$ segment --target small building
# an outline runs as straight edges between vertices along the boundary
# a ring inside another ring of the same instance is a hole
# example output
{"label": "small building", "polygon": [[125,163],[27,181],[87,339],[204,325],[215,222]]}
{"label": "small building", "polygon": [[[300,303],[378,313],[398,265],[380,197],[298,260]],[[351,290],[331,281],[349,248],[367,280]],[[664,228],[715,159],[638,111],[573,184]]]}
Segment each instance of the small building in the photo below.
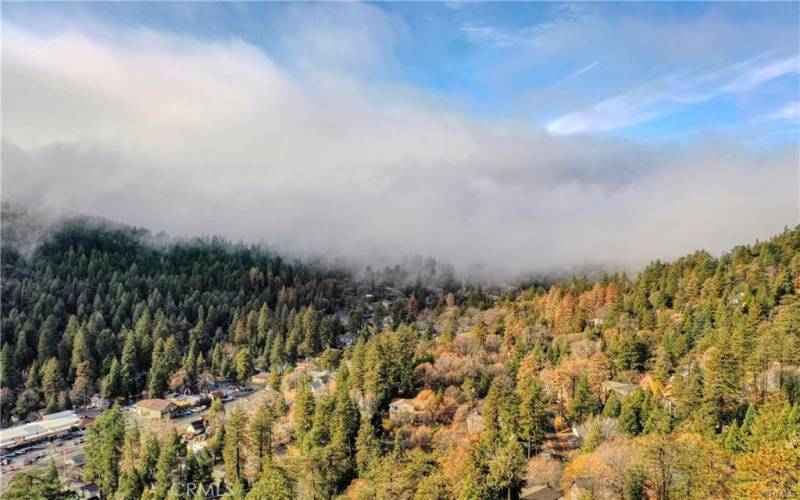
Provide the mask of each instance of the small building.
{"label": "small building", "polygon": [[480,413],[478,409],[476,408],[467,416],[466,421],[467,429],[469,434],[476,434],[481,433],[484,429],[484,417]]}
{"label": "small building", "polygon": [[136,403],[135,408],[137,413],[141,416],[152,419],[159,419],[168,418],[175,407],[174,404],[163,399],[145,399]]}
{"label": "small building", "polygon": [[64,483],[65,490],[76,492],[75,493],[80,500],[92,500],[101,498],[101,492],[99,486],[93,483],[88,483],[78,480],[69,480]]}
{"label": "small building", "polygon": [[177,408],[182,409],[189,408],[200,405],[203,401],[203,397],[199,395],[185,394],[176,394],[168,397],[169,402],[173,404]]}
{"label": "small building", "polygon": [[76,467],[83,467],[85,464],[85,454],[78,454],[67,458],[66,463],[71,466]]}
{"label": "small building", "polygon": [[102,411],[110,407],[111,401],[103,397],[98,392],[91,397],[90,402],[91,407]]}
{"label": "small building", "polygon": [[197,419],[189,423],[186,428],[186,432],[197,435],[198,434],[203,434],[205,431],[205,423],[203,419]]}
{"label": "small building", "polygon": [[310,370],[306,372],[309,377],[314,381],[319,381],[323,383],[327,383],[330,376],[330,372],[323,370]]}
{"label": "small building", "polygon": [[320,380],[312,380],[309,385],[313,394],[315,398],[322,396],[327,390],[327,384]]}
{"label": "small building", "polygon": [[519,500],[558,500],[563,498],[560,492],[546,484],[541,484],[524,488],[520,493]]}
{"label": "small building", "polygon": [[615,381],[605,381],[602,385],[603,390],[604,394],[608,394],[609,392],[614,391],[618,397],[626,397],[632,394],[638,386],[634,384],[630,383],[621,382]]}
{"label": "small building", "polygon": [[389,404],[389,416],[392,421],[405,423],[408,422],[413,421],[416,413],[416,409],[411,400],[405,399],[396,399]]}
{"label": "small building", "polygon": [[262,385],[269,385],[270,381],[270,373],[266,371],[262,371],[252,376],[251,381],[253,384]]}

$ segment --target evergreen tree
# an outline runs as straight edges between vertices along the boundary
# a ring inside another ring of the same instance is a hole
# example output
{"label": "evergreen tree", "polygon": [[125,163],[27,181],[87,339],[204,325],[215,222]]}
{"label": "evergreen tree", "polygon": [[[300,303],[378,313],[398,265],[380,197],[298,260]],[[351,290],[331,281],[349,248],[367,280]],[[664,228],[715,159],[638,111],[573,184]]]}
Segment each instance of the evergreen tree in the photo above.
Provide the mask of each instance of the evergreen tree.
{"label": "evergreen tree", "polygon": [[256,468],[261,473],[265,459],[270,459],[272,456],[272,446],[274,417],[272,408],[268,403],[264,403],[258,408],[250,422],[249,429],[249,436],[250,448],[253,453],[253,458],[257,461]]}
{"label": "evergreen tree", "polygon": [[121,458],[121,449],[124,441],[125,431],[125,418],[118,405],[114,405],[89,425],[86,431],[86,439],[85,451],[86,461],[83,473],[85,480],[96,483],[106,495],[111,495],[116,491],[119,477],[118,468]]}
{"label": "evergreen tree", "polygon": [[225,432],[223,449],[222,453],[225,467],[227,481],[231,484],[235,484],[240,483],[243,477],[246,458],[246,436],[247,422],[245,412],[238,406],[234,406],[233,410],[231,411],[225,424]]}
{"label": "evergreen tree", "polygon": [[120,371],[120,367],[116,357],[113,357],[110,368],[103,387],[103,396],[109,400],[113,400],[123,395],[123,382]]}
{"label": "evergreen tree", "polygon": [[310,387],[308,377],[304,375],[301,379],[300,384],[297,390],[295,401],[295,409],[294,417],[295,433],[298,442],[303,442],[305,436],[311,429],[313,421],[313,417],[315,410],[315,399]]}
{"label": "evergreen tree", "polygon": [[125,334],[125,339],[121,357],[120,377],[123,385],[123,394],[127,396],[138,392],[137,378],[138,370],[138,356],[135,335],[133,331],[127,330]]}
{"label": "evergreen tree", "polygon": [[64,388],[64,382],[59,368],[57,359],[54,357],[50,357],[42,368],[42,385],[48,413],[52,413],[61,409],[58,400],[60,394]]}
{"label": "evergreen tree", "polygon": [[526,444],[527,454],[529,460],[532,453],[537,450],[544,440],[547,422],[547,415],[546,411],[544,391],[541,384],[538,380],[535,379],[521,384],[520,383],[517,389],[520,401],[519,405],[518,420],[520,431],[520,436]]}
{"label": "evergreen tree", "polygon": [[619,416],[621,409],[621,404],[617,396],[615,391],[610,391],[603,409],[603,415],[610,418],[615,418]]}
{"label": "evergreen tree", "polygon": [[598,398],[592,391],[586,374],[581,374],[577,381],[573,398],[568,407],[568,416],[571,421],[578,423],[583,422],[589,416],[598,412],[600,404]]}

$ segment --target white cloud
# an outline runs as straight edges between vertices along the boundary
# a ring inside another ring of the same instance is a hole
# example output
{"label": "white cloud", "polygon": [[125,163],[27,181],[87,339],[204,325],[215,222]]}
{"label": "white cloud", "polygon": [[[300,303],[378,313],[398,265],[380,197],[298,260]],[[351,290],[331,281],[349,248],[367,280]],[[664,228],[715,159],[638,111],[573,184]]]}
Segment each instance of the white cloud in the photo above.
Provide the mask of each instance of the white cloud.
{"label": "white cloud", "polygon": [[763,118],[766,120],[774,120],[794,122],[800,122],[800,101],[788,102],[780,108],[768,114]]}
{"label": "white cloud", "polygon": [[[103,38],[72,31],[40,36],[5,24],[3,49],[3,197],[13,201],[98,215],[180,235],[217,234],[248,240],[262,240],[295,250],[367,259],[422,253],[448,260],[463,268],[488,263],[511,272],[606,261],[639,264],[651,258],[675,256],[702,246],[715,250],[768,235],[797,222],[797,149],[758,155],[728,143],[670,151],[587,137],[554,137],[530,125],[470,119],[409,88],[377,83],[346,69],[352,60],[343,50],[329,65],[314,61],[328,55],[315,49],[317,41],[296,40],[298,55],[307,53],[308,63],[298,72],[280,66],[264,51],[238,40],[210,41],[148,31],[131,31]],[[340,47],[356,47],[372,38],[358,33],[357,42],[341,41]],[[306,31],[311,39],[325,35]]]}
{"label": "white cloud", "polygon": [[797,55],[779,58],[760,56],[722,68],[696,74],[677,73],[655,81],[631,91],[600,102],[584,110],[568,113],[557,118],[548,123],[547,128],[551,133],[560,135],[609,131],[636,125],[673,112],[683,106],[707,101],[726,93],[738,93],[745,92],[772,79],[800,72],[800,60]]}

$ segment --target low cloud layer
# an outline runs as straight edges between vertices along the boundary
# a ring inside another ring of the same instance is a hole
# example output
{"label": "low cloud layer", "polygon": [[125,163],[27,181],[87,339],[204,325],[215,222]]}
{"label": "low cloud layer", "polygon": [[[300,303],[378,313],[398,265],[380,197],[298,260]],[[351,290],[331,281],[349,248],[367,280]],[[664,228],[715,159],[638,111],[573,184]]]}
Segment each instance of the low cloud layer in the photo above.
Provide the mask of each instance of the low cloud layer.
{"label": "low cloud layer", "polygon": [[[100,216],[184,236],[218,234],[306,253],[333,255],[373,262],[419,253],[450,261],[460,270],[480,268],[512,274],[599,262],[634,268],[654,258],[671,258],[701,247],[714,252],[770,235],[798,223],[798,147],[758,152],[716,137],[685,146],[648,146],[614,139],[580,136],[558,137],[533,124],[468,117],[413,88],[379,81],[352,70],[358,48],[341,41],[333,56],[319,48],[319,31],[297,40],[298,52],[311,45],[310,55],[289,70],[258,48],[237,40],[212,41],[148,31],[99,35],[68,31],[39,36],[6,24],[3,36],[3,198],[8,201]],[[368,61],[381,61],[381,55],[367,52]],[[390,40],[373,49],[391,51]]]}

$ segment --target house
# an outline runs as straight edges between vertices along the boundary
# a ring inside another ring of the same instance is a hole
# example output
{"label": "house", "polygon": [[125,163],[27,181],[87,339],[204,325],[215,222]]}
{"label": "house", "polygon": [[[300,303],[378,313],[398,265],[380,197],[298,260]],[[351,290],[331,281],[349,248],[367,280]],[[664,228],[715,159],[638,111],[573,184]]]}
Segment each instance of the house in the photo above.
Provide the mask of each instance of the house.
{"label": "house", "polygon": [[196,434],[201,434],[205,432],[205,423],[203,419],[194,420],[187,425],[186,430],[187,433]]}
{"label": "house", "polygon": [[313,394],[316,399],[325,393],[327,389],[327,385],[320,380],[312,380],[309,385]]}
{"label": "house", "polygon": [[467,416],[466,421],[467,429],[469,434],[478,434],[484,430],[484,417],[480,413],[478,408],[476,408]]}
{"label": "house", "polygon": [[392,421],[397,422],[409,422],[413,420],[417,411],[411,400],[407,399],[396,399],[389,404],[389,416]]}
{"label": "house", "polygon": [[163,399],[145,399],[136,403],[135,408],[136,413],[146,418],[157,419],[169,418],[171,411],[175,408],[174,404]]}
{"label": "house", "polygon": [[270,373],[266,371],[261,371],[251,377],[251,382],[254,384],[267,386],[270,382]]}
{"label": "house", "polygon": [[86,483],[82,481],[68,480],[64,484],[65,489],[76,493],[78,498],[82,500],[89,500],[101,498],[101,492],[99,486],[93,483]]}
{"label": "house", "polygon": [[524,488],[520,493],[519,500],[558,500],[563,498],[559,491],[546,484],[542,484]]}
{"label": "house", "polygon": [[314,381],[319,381],[323,383],[327,383],[331,374],[327,371],[323,370],[310,370],[306,372],[309,377]]}
{"label": "house", "polygon": [[79,454],[67,458],[66,463],[71,466],[78,467],[83,467],[85,464],[85,454]]}
{"label": "house", "polygon": [[96,393],[91,397],[90,402],[91,407],[100,410],[104,410],[110,407],[111,402],[98,393]]}
{"label": "house", "polygon": [[602,383],[603,392],[607,394],[612,391],[614,391],[618,397],[626,397],[632,394],[637,387],[637,385],[629,383],[614,381],[606,381]]}

